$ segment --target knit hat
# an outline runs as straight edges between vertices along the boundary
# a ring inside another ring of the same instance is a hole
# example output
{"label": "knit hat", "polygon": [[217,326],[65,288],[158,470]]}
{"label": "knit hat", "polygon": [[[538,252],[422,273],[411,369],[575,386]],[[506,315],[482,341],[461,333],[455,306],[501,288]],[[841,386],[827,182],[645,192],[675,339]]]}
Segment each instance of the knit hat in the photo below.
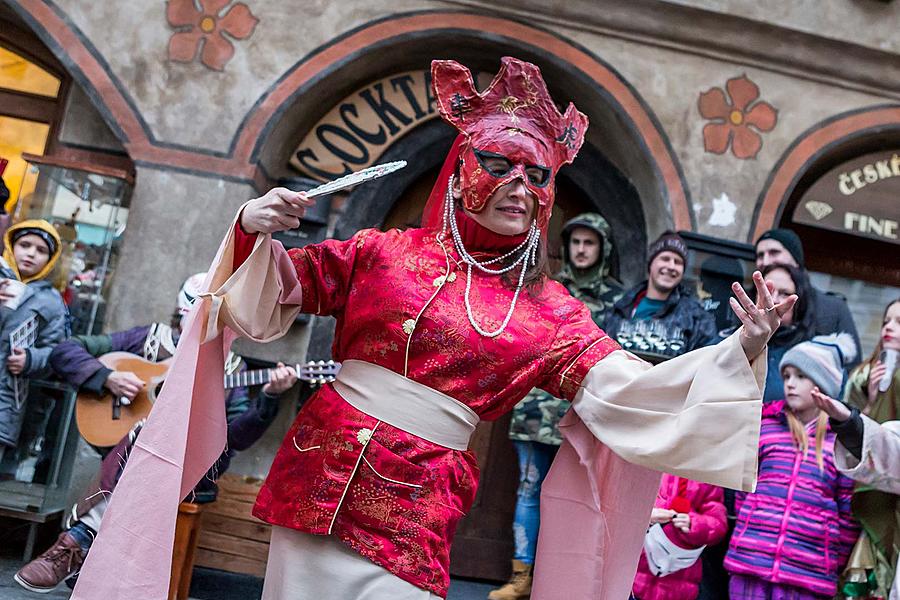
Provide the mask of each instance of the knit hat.
{"label": "knit hat", "polygon": [[798,266],[805,269],[805,263],[802,243],[799,237],[793,230],[781,228],[776,228],[765,232],[760,236],[755,245],[758,246],[759,242],[766,239],[771,239],[777,241],[782,244],[787,251],[792,255]]}
{"label": "knit hat", "polygon": [[856,357],[856,347],[852,337],[847,332],[822,336],[817,336],[808,341],[800,343],[788,350],[779,363],[780,372],[788,365],[795,367],[816,384],[823,393],[833,398],[837,398],[841,391],[841,386],[843,378],[843,367],[853,361]]}
{"label": "knit hat", "polygon": [[688,250],[687,245],[683,239],[675,231],[668,230],[662,234],[649,246],[648,253],[648,268],[657,255],[665,251],[670,251],[680,255],[686,266],[688,258]]}
{"label": "knit hat", "polygon": [[44,241],[48,248],[48,254],[52,256],[55,254],[58,246],[58,241],[48,231],[35,227],[25,227],[14,231],[11,236],[13,244],[26,235],[36,235]]}
{"label": "knit hat", "polygon": [[178,294],[176,302],[177,313],[181,315],[187,315],[197,298],[202,291],[202,286],[207,274],[206,272],[200,272],[189,277],[183,284]]}

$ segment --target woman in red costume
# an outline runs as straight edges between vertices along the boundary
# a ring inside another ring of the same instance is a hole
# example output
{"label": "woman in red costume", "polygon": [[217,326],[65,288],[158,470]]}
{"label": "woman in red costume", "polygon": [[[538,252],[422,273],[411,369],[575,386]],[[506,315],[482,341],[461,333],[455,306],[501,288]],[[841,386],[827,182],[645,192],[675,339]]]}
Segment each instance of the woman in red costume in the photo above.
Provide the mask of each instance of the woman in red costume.
{"label": "woman in red costume", "polygon": [[[544,485],[534,598],[627,599],[659,480],[658,470],[733,488],[751,489],[755,482],[765,344],[794,300],[777,305],[757,272],[758,306],[736,284],[732,305],[744,328],[717,347],[701,349],[654,368],[625,352],[591,321],[589,310],[544,274],[545,243],[558,169],[573,160],[584,139],[588,119],[570,104],[562,115],[551,100],[537,66],[505,57],[499,73],[483,94],[476,91],[469,70],[451,60],[432,63],[434,94],[442,117],[460,132],[430,199],[420,229],[359,232],[347,241],[330,240],[287,252],[269,234],[297,226],[309,199],[280,187],[244,205],[212,268],[206,294],[187,329],[195,345],[181,348],[177,386],[193,389],[181,453],[171,454],[172,439],[147,437],[133,476],[136,491],[157,468],[163,481],[162,455],[184,464],[178,474],[183,489],[218,443],[209,433],[203,387],[216,376],[214,358],[237,334],[264,342],[284,334],[298,311],[337,317],[333,356],[344,364],[337,380],[307,401],[284,440],[257,500],[254,515],[274,525],[263,599],[433,599],[447,596],[450,544],[457,524],[474,500],[479,475],[475,457],[466,447],[479,419],[497,419],[536,386],[574,403],[562,426],[566,440]],[[144,541],[157,535],[125,514],[109,526],[108,553],[160,552]],[[73,598],[122,597],[129,583],[104,581],[89,561],[102,561],[102,530]],[[177,409],[160,400],[146,428],[171,426]]]}

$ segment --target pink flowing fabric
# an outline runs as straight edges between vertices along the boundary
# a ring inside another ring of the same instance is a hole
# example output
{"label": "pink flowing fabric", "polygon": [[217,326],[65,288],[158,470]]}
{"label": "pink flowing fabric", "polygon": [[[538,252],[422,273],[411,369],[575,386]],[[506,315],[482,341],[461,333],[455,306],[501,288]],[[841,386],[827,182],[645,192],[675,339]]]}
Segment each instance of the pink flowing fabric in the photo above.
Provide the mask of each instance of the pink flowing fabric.
{"label": "pink flowing fabric", "polygon": [[176,355],[160,395],[128,458],[127,465],[105,512],[97,539],[88,554],[72,596],[73,600],[166,599],[168,595],[175,525],[179,505],[222,452],[226,442],[226,424],[223,399],[223,374],[224,356],[234,337],[229,331],[209,344],[199,344],[208,307],[204,302],[193,312],[188,325],[181,337]]}
{"label": "pink flowing fabric", "polygon": [[532,595],[532,600],[552,600],[563,598],[574,600],[627,600],[630,594],[644,537],[661,478],[661,473],[625,461],[594,437],[571,409],[559,425],[564,441],[542,486],[540,510],[541,519]]}
{"label": "pink flowing fabric", "polygon": [[[211,341],[204,344],[211,303],[210,297],[202,297],[188,317],[162,391],[128,459],[126,467],[104,515],[98,535],[85,561],[71,600],[166,600],[168,596],[175,526],[179,505],[225,449],[227,428],[224,406],[224,358],[237,334],[229,328],[222,328]],[[232,272],[233,253],[230,233],[219,248],[203,289],[218,289]],[[277,265],[287,265],[286,277],[297,278],[281,244],[272,243],[270,236],[259,236],[255,248],[271,251]]]}

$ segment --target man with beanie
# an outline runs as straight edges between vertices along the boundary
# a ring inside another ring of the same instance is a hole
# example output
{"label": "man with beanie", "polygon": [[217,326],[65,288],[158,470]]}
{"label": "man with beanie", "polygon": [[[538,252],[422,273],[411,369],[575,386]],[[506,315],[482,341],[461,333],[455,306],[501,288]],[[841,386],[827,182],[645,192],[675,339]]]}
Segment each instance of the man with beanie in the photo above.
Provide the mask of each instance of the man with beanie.
{"label": "man with beanie", "polygon": [[648,252],[648,279],[630,290],[616,303],[605,321],[604,330],[616,340],[625,322],[651,320],[661,325],[663,337],[670,340],[680,338],[683,342],[678,354],[711,344],[716,338],[716,326],[712,314],[706,311],[687,286],[683,285],[683,278],[688,256],[688,249],[684,240],[674,232],[666,231],[650,245]]}
{"label": "man with beanie", "polygon": [[[846,301],[842,296],[812,287],[812,296],[810,304],[814,323],[813,335],[825,335],[840,332],[850,333],[855,345],[856,356],[860,356],[860,342],[856,326]],[[760,236],[755,245],[756,267],[761,270],[769,264],[786,264],[806,270],[802,243],[798,235],[790,229],[778,228],[767,231]]]}
{"label": "man with beanie", "polygon": [[[520,477],[513,527],[515,545],[511,579],[503,586],[490,592],[488,600],[521,600],[529,597],[531,590],[531,571],[534,563],[540,518],[540,500],[541,484],[562,441],[557,424],[571,405],[568,401],[554,397],[543,390],[533,389],[513,410],[509,435],[515,446],[519,461]],[[561,231],[563,266],[555,278],[566,287],[572,296],[580,300],[590,309],[593,320],[600,326],[609,311],[624,291],[620,282],[610,275],[613,248],[611,227],[599,213],[583,213],[567,222]]]}

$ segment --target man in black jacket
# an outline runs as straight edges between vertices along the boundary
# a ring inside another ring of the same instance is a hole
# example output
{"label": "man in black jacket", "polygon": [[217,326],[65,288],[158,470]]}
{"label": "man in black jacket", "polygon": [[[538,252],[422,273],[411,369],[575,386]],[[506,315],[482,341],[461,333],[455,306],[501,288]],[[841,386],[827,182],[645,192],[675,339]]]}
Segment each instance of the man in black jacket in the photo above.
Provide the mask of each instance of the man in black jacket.
{"label": "man in black jacket", "polygon": [[[712,313],[706,312],[695,296],[683,282],[688,253],[687,245],[682,238],[672,231],[666,231],[648,249],[648,279],[630,290],[614,305],[604,324],[604,330],[613,338],[620,339],[624,324],[630,322],[649,321],[654,323],[654,337],[658,338],[658,346],[645,351],[673,356],[713,343],[718,335]],[[643,348],[635,347],[639,353]]]}
{"label": "man in black jacket", "polygon": [[[830,292],[826,292],[813,287],[810,305],[814,322],[814,330],[811,335],[825,335],[844,332],[852,335],[857,351],[856,357],[861,357],[861,350],[859,336],[851,313],[844,297]],[[771,229],[761,235],[755,246],[757,268],[761,270],[769,264],[788,264],[806,270],[802,243],[798,235],[792,229]]]}

